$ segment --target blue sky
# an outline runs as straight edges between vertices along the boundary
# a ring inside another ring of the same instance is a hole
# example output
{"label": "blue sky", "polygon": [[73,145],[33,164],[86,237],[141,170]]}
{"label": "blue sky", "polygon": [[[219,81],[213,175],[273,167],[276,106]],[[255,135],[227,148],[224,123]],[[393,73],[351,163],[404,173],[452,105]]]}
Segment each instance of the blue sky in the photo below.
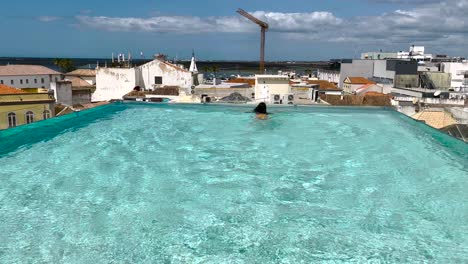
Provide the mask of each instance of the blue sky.
{"label": "blue sky", "polygon": [[0,56],[71,57],[110,57],[112,52],[139,54],[141,50],[148,56],[155,53],[163,53],[181,58],[189,57],[193,47],[200,59],[225,59],[254,60],[258,59],[259,29],[234,12],[239,6],[271,24],[267,35],[266,60],[313,60],[352,57],[366,51],[382,49],[388,51],[407,50],[411,44],[425,45],[428,53],[468,56],[467,46],[468,34],[468,0],[447,0],[443,1],[423,0],[331,0],[324,1],[300,0],[279,1],[273,0],[174,0],[170,1],[152,0],[82,0],[78,1],[50,0],[18,0],[14,1],[3,1],[1,11],[0,30],[3,36],[0,46]]}

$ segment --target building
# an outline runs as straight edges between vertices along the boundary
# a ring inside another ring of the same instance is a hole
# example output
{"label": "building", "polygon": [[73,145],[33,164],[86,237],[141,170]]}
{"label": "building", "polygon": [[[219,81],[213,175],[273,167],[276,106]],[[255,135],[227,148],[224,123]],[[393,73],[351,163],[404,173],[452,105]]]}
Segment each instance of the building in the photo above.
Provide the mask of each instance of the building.
{"label": "building", "polygon": [[92,95],[96,89],[96,69],[78,69],[71,72],[65,74],[65,77],[64,81],[60,81],[52,84],[51,90],[54,90],[54,94],[57,102],[67,106],[90,104],[91,102]]}
{"label": "building", "polygon": [[418,46],[412,45],[409,50],[410,51],[401,51],[397,52],[397,58],[400,59],[406,59],[420,61],[431,61],[434,55],[430,54],[425,54],[425,47],[423,46]]}
{"label": "building", "polygon": [[375,85],[375,82],[374,82],[362,77],[347,77],[344,81],[343,90],[344,92],[349,94],[354,93],[359,89],[364,88],[364,86],[369,85]]}
{"label": "building", "polygon": [[331,83],[339,84],[340,80],[340,71],[336,71],[328,70],[318,69],[317,74],[317,79],[327,81]]}
{"label": "building", "polygon": [[379,60],[384,59],[394,59],[398,58],[397,53],[395,52],[384,52],[380,51],[378,52],[366,52],[361,54],[361,59]]}
{"label": "building", "polygon": [[38,88],[49,89],[52,82],[58,81],[62,80],[62,74],[58,72],[43,66],[35,65],[6,65],[4,66],[0,66],[0,84],[6,85],[18,88],[23,89],[28,92],[37,92]]}
{"label": "building", "polygon": [[257,102],[274,103],[280,104],[281,103],[287,103],[288,99],[286,98],[291,95],[290,78],[286,75],[255,75],[255,99]]}
{"label": "building", "polygon": [[464,90],[468,89],[468,62],[443,62],[440,67],[442,72],[451,74],[451,88],[454,88],[458,90]]}
{"label": "building", "polygon": [[70,80],[70,81],[75,78],[78,78],[88,83],[90,87],[91,86],[95,86],[96,84],[96,69],[78,69],[71,72],[65,74],[65,80]]}
{"label": "building", "polygon": [[157,58],[157,59],[137,67],[127,68],[113,68],[101,67],[96,69],[96,90],[92,96],[92,102],[102,101],[106,101],[114,99],[120,99],[138,86],[146,90],[152,90],[166,86],[177,86],[187,93],[190,93],[191,88],[194,84],[193,73],[178,66],[165,61],[163,59]]}
{"label": "building", "polygon": [[357,95],[364,95],[368,93],[372,93],[377,94],[375,93],[386,94],[383,87],[376,84],[366,84],[356,89],[354,93]]}
{"label": "building", "polygon": [[77,77],[68,77],[67,80],[55,82],[52,83],[51,88],[54,92],[54,95],[58,103],[67,106],[82,105],[91,103],[92,94],[95,90],[95,86],[89,84],[89,82]]}
{"label": "building", "polygon": [[398,60],[392,59],[394,60],[373,60],[373,76],[371,77],[380,78],[394,80],[396,75],[418,75],[418,64],[416,61],[402,60]]}
{"label": "building", "polygon": [[50,93],[28,93],[19,89],[0,84],[0,129],[5,129],[31,123],[42,120],[48,119],[55,116],[54,110],[55,102],[55,98]]}
{"label": "building", "polygon": [[345,79],[350,76],[357,76],[365,78],[370,78],[374,76],[374,60],[344,60],[341,64],[340,75],[340,79],[338,85],[339,88],[343,87]]}

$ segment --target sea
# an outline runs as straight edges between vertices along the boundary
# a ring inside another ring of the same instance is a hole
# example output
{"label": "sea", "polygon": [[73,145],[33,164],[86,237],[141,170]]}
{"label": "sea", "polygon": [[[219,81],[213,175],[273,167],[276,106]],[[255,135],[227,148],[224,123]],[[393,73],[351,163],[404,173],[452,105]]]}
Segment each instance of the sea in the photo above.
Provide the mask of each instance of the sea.
{"label": "sea", "polygon": [[[258,73],[259,61],[197,61],[198,71],[210,75],[216,74],[217,77],[246,76]],[[287,72],[295,72],[300,74],[313,73],[319,69],[334,70],[339,70],[339,63],[328,61],[271,61],[265,63],[266,73],[271,74],[276,74],[280,71]],[[17,57],[0,57],[0,65],[16,64],[31,65],[41,65],[59,71],[60,69],[54,63],[54,58],[39,58]],[[112,58],[70,58],[77,69],[96,68],[97,65],[103,67],[111,64]],[[132,64],[136,66],[143,64],[149,61],[148,59],[133,59]],[[180,64],[189,69],[190,61],[177,61],[176,64]]]}

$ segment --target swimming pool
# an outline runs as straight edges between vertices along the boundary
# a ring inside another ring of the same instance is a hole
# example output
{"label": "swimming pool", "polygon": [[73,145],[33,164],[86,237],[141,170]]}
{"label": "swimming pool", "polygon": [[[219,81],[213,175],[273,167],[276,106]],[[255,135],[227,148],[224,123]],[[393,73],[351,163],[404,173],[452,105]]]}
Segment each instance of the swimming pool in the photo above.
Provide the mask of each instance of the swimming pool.
{"label": "swimming pool", "polygon": [[112,104],[95,109],[0,132],[0,263],[27,262],[104,263],[263,263],[370,262],[431,262],[440,263],[468,261],[468,152],[467,145],[392,111],[373,108],[343,108],[294,107],[269,109],[274,113],[268,121],[255,120],[246,107],[176,105]]}

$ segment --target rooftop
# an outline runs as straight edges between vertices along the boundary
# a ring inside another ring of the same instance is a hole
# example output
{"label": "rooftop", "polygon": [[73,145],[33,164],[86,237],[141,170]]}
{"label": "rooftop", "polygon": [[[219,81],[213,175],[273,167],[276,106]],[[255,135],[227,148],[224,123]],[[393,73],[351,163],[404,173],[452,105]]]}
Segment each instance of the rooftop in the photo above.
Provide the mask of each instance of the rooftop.
{"label": "rooftop", "polygon": [[273,79],[283,79],[288,80],[291,78],[286,75],[266,75],[259,74],[255,75],[256,78]]}
{"label": "rooftop", "polygon": [[61,73],[40,65],[7,65],[3,66],[0,66],[0,76],[15,76],[36,75],[60,75]]}
{"label": "rooftop", "polygon": [[333,83],[329,82],[325,80],[308,80],[307,83],[310,84],[318,84],[320,89],[323,90],[341,90]]}
{"label": "rooftop", "polygon": [[451,114],[444,111],[426,110],[424,110],[412,116],[414,119],[425,122],[428,125],[438,129],[452,125],[457,123],[457,121],[453,118]]}
{"label": "rooftop", "polygon": [[90,77],[95,77],[96,75],[96,70],[94,69],[78,69],[73,71],[65,74],[68,76],[73,76]]}
{"label": "rooftop", "polygon": [[239,77],[241,78],[237,78],[231,79],[227,82],[232,83],[247,83],[251,86],[255,86],[255,79],[253,78]]}
{"label": "rooftop", "polygon": [[14,88],[6,85],[0,84],[0,95],[5,94],[21,94],[26,93],[20,89]]}
{"label": "rooftop", "polygon": [[67,79],[72,83],[72,87],[95,87],[86,81],[78,77],[74,77],[74,76],[72,77],[68,77]]}
{"label": "rooftop", "polygon": [[366,78],[362,77],[347,77],[344,82],[346,83],[355,84],[374,84],[376,83]]}

